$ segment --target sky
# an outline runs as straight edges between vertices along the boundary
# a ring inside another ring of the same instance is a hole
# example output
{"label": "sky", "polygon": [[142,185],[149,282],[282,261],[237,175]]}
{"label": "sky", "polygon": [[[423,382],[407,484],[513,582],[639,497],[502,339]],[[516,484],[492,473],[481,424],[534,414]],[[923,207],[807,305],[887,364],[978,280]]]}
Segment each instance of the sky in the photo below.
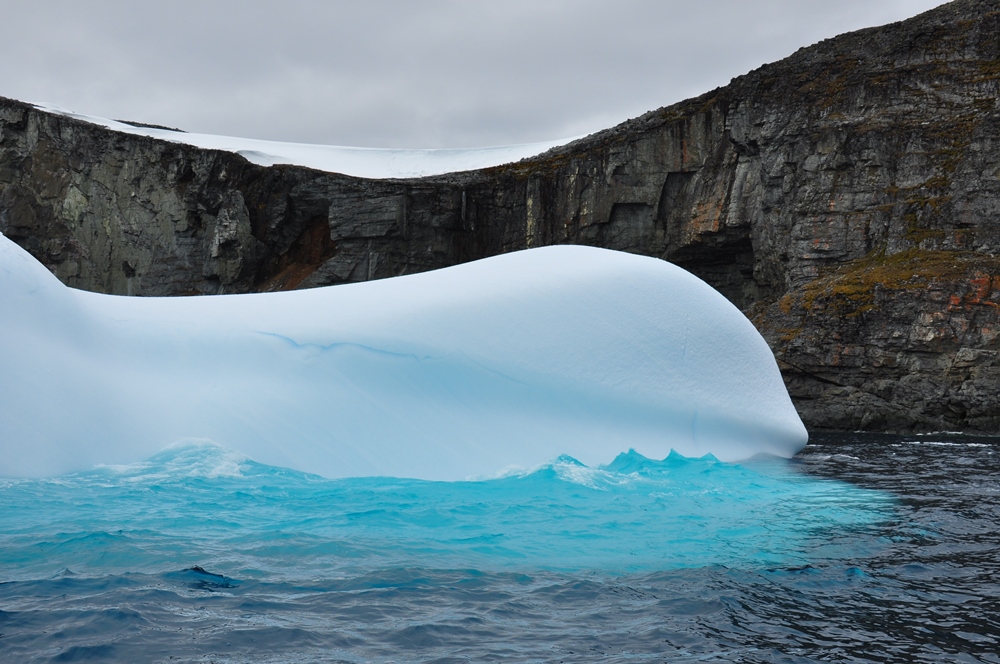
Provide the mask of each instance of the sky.
{"label": "sky", "polygon": [[3,16],[0,31],[0,96],[58,105],[78,113],[165,125],[190,131],[271,140],[369,147],[421,148],[474,147],[535,142],[584,135],[726,84],[734,77],[821,40],[844,32],[904,19],[942,4],[942,0],[281,0],[88,0],[0,0]]}

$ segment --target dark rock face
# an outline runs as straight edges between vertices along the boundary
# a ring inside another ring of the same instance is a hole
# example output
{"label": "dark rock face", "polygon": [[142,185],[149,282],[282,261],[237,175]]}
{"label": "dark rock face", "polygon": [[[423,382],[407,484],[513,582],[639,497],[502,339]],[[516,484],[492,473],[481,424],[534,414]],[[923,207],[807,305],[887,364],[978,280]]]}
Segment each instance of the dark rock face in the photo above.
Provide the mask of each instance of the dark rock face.
{"label": "dark rock face", "polygon": [[845,265],[785,295],[778,303],[759,308],[755,321],[779,359],[787,385],[802,416],[811,425],[831,429],[891,431],[961,429],[983,432],[1000,432],[1000,357],[1000,258],[978,253],[912,249],[889,256],[875,254]]}
{"label": "dark rock face", "polygon": [[454,237],[457,227],[450,210],[458,193],[447,187],[365,180],[300,168],[255,166],[236,154],[206,150],[109,131],[83,122],[41,112],[18,102],[0,102],[0,231],[21,244],[70,286],[103,292],[142,295],[164,295],[259,291],[362,280],[456,264]]}
{"label": "dark rock face", "polygon": [[441,267],[494,254],[553,243],[582,243],[650,255],[673,261],[704,278],[750,315],[773,348],[807,426],[898,431],[946,429],[996,433],[1000,427],[1000,258],[1000,38],[1000,0],[958,0],[908,21],[827,40],[734,80],[730,85],[517,164],[432,178],[375,181],[285,166],[258,167],[238,156],[125,135],[0,99],[0,230],[24,246],[71,286],[106,292],[152,295],[262,291],[358,281]]}

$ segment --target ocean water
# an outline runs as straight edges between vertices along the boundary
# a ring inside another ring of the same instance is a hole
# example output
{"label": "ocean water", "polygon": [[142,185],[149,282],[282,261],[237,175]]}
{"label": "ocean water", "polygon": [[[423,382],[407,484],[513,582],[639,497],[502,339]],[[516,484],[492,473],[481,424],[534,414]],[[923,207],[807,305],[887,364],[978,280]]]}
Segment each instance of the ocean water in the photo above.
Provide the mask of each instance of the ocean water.
{"label": "ocean water", "polygon": [[0,480],[0,661],[284,662],[643,661],[712,662],[911,661],[1000,662],[1000,470],[997,441],[953,436],[857,436],[818,436],[793,460],[761,458],[738,464],[676,456],[651,461],[631,451],[595,469],[565,457],[529,472],[467,482],[433,482],[384,478],[335,480],[263,465],[217,446],[177,446],[140,463],[42,480]]}

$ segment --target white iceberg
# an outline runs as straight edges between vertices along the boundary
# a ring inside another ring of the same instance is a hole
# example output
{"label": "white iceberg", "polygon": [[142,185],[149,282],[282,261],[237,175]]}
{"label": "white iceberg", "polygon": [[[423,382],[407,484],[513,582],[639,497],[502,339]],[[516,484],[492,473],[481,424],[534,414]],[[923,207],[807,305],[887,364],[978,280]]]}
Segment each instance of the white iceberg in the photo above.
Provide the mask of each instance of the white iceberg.
{"label": "white iceberg", "polygon": [[371,282],[281,293],[173,298],[133,298],[70,290],[9,239],[0,240],[0,476],[49,476],[105,464],[136,462],[180,441],[210,440],[264,463],[335,477],[378,475],[453,480],[535,467],[565,454],[589,465],[606,463],[630,448],[649,458],[663,458],[672,450],[689,457],[713,453],[720,460],[737,460],[761,453],[790,457],[804,445],[808,436],[790,401],[771,352],[749,321],[716,291],[686,271],[660,260],[583,246],[555,246],[512,253],[436,271]]}
{"label": "white iceberg", "polygon": [[251,162],[263,166],[287,164],[371,179],[424,177],[454,172],[481,169],[519,161],[568,143],[580,137],[534,143],[479,148],[409,149],[371,148],[294,143],[186,132],[147,126],[139,126],[104,118],[76,113],[52,104],[38,103],[32,105],[41,110],[102,126],[118,132],[144,136],[206,149],[236,152]]}

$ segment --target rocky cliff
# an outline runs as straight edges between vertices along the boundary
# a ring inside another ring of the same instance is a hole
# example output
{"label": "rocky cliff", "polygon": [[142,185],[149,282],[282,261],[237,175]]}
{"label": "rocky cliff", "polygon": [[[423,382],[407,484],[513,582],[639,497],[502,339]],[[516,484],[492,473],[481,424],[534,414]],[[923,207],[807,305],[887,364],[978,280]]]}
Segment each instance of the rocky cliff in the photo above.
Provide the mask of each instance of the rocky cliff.
{"label": "rocky cliff", "polygon": [[701,97],[664,108],[533,159],[502,167],[413,180],[366,180],[290,166],[259,167],[232,153],[210,151],[115,132],[8,100],[0,100],[0,230],[23,245],[71,286],[107,292],[152,295],[262,291],[343,283],[430,269],[508,251],[554,243],[583,243],[660,257],[699,274],[747,312],[771,345],[802,417],[809,427],[893,431],[948,429],[993,433],[1000,431],[1000,162],[1000,0],[957,0],[908,21],[832,38],[749,73]]}

